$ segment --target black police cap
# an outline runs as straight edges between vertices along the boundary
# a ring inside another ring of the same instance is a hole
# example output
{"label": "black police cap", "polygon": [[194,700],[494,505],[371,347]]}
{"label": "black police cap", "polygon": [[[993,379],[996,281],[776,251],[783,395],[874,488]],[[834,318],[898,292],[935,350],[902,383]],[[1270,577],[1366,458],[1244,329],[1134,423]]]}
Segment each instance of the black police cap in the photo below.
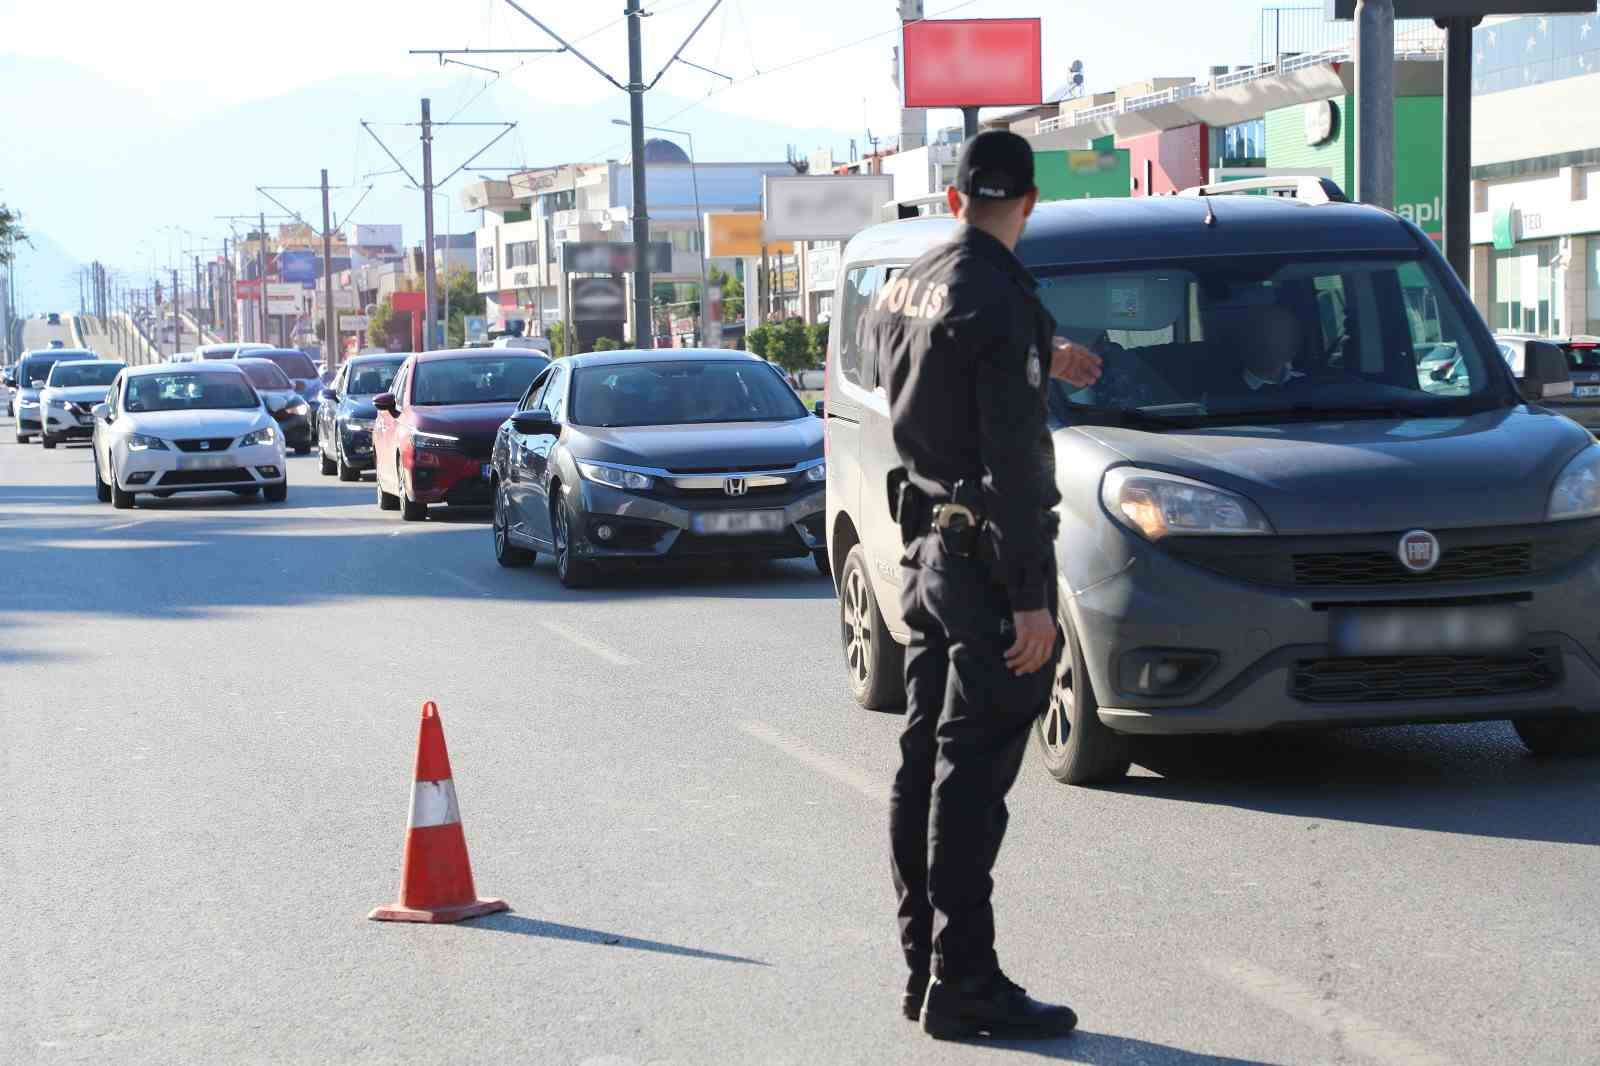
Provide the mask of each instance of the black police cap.
{"label": "black police cap", "polygon": [[957,179],[957,189],[971,198],[998,201],[1021,198],[1034,189],[1034,160],[1031,145],[1021,136],[1006,130],[988,130],[967,141],[960,156]]}

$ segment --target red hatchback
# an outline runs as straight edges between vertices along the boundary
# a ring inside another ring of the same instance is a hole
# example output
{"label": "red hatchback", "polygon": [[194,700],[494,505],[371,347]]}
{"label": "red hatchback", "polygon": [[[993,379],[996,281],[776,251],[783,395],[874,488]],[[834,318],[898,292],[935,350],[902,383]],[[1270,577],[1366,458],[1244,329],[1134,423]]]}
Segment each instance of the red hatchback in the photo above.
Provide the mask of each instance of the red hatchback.
{"label": "red hatchback", "polygon": [[379,508],[401,510],[404,520],[424,519],[429,504],[444,503],[456,506],[488,506],[492,500],[489,465],[496,432],[550,358],[533,349],[464,349],[410,355],[395,376],[391,391],[374,397],[376,415],[372,433]]}

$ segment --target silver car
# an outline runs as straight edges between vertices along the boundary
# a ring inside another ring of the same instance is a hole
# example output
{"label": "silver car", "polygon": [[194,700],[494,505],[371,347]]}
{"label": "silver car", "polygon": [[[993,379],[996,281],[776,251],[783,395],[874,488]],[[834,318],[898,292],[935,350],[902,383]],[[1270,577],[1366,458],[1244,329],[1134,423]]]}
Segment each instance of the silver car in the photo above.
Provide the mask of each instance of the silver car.
{"label": "silver car", "polygon": [[[1221,196],[1085,201],[1041,206],[1017,247],[1062,335],[1093,348],[1105,361],[1102,381],[1083,391],[1056,382],[1049,403],[1061,506],[1057,552],[1064,651],[1053,697],[1036,726],[1045,768],[1064,783],[1118,779],[1131,763],[1130,739],[1145,734],[1238,733],[1284,728],[1509,719],[1535,754],[1600,751],[1600,448],[1587,431],[1538,402],[1572,390],[1560,350],[1533,345],[1522,378],[1514,377],[1462,285],[1420,230],[1388,212],[1347,203],[1335,188],[1322,197]],[[867,340],[874,301],[906,300],[895,273],[950,235],[954,220],[925,218],[873,226],[846,246],[827,370],[828,533],[850,689],[867,708],[903,702],[900,528],[890,517],[885,479],[898,464],[885,393]],[[1449,372],[1422,370],[1449,351]]]}

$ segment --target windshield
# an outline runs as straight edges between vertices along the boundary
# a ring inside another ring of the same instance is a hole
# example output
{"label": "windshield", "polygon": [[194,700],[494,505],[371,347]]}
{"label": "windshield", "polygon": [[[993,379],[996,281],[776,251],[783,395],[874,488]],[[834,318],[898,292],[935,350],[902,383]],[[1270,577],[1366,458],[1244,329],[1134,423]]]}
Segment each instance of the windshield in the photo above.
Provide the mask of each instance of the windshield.
{"label": "windshield", "polygon": [[356,396],[376,395],[388,391],[403,360],[357,364],[352,366],[348,374],[347,395]]}
{"label": "windshield", "polygon": [[58,364],[51,370],[47,385],[54,388],[67,388],[85,386],[109,386],[116,376],[124,368],[122,363],[106,361],[91,363],[66,363]]}
{"label": "windshield", "polygon": [[277,365],[264,361],[240,361],[238,365],[252,385],[257,389],[272,391],[285,391],[293,389],[290,380]]}
{"label": "windshield", "polygon": [[1477,342],[1431,262],[1407,258],[1356,258],[1333,260],[1230,257],[1127,272],[1055,274],[1042,277],[1040,296],[1058,321],[1056,332],[1101,354],[1105,368],[1099,384],[1079,391],[1059,381],[1052,383],[1051,414],[1065,425],[1108,418],[1212,424],[1286,417],[1393,417],[1403,415],[1459,415],[1515,403],[1499,352]]}
{"label": "windshield", "polygon": [[413,388],[413,403],[423,406],[486,403],[513,403],[519,400],[531,382],[549,361],[543,358],[520,355],[513,357],[456,358],[425,361],[417,364]]}
{"label": "windshield", "polygon": [[60,356],[50,357],[44,357],[34,356],[21,363],[18,375],[18,382],[25,387],[31,387],[33,381],[47,379],[54,365],[64,359]]}
{"label": "windshield", "polygon": [[187,371],[177,371],[141,375],[128,379],[124,408],[131,413],[183,410],[229,409],[245,409],[262,406],[259,398],[243,376],[227,373]]}
{"label": "windshield", "polygon": [[571,420],[580,425],[605,426],[675,425],[703,423],[778,421],[810,417],[803,405],[769,364],[744,361],[665,361],[586,368],[576,372]]}
{"label": "windshield", "polygon": [[239,356],[257,359],[263,359],[273,362],[290,378],[303,379],[317,379],[319,375],[315,365],[308,356],[300,352],[285,351],[277,352],[272,351],[246,350]]}

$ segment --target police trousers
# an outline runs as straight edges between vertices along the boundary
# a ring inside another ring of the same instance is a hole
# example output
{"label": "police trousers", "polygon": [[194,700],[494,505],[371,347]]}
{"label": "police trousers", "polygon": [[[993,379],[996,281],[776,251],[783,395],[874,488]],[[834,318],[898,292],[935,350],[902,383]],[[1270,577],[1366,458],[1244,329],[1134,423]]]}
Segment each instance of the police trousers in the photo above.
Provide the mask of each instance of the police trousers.
{"label": "police trousers", "polygon": [[[905,660],[908,706],[901,741],[902,762],[892,785],[890,808],[891,858],[902,946],[910,970],[945,979],[984,976],[996,970],[991,872],[1009,821],[1005,798],[1017,775],[1034,721],[1047,706],[1056,670],[1055,659],[1031,675],[1016,677],[1005,664],[1004,653],[1016,640],[1011,609],[1004,587],[994,580],[986,561],[949,554],[931,533],[909,544],[902,565],[902,606],[911,637]],[[1048,602],[1054,618],[1056,591],[1052,577]]]}

